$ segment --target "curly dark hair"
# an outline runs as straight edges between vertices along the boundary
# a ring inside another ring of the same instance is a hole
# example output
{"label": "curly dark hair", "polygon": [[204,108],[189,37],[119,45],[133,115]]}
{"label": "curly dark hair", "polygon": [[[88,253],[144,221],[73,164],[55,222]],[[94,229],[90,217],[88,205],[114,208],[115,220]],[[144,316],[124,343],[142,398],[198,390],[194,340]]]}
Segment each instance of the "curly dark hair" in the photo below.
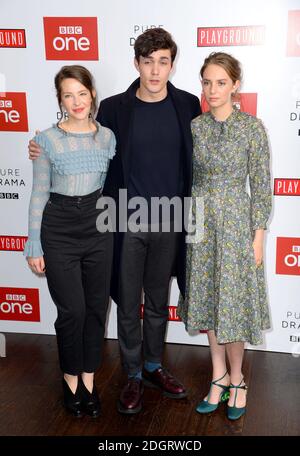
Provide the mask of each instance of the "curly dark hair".
{"label": "curly dark hair", "polygon": [[144,57],[148,57],[152,52],[163,49],[170,49],[171,55],[171,60],[173,64],[177,53],[177,46],[172,37],[170,33],[162,28],[158,27],[156,28],[148,29],[143,33],[136,39],[134,47],[135,55],[136,60],[139,62],[140,56]]}

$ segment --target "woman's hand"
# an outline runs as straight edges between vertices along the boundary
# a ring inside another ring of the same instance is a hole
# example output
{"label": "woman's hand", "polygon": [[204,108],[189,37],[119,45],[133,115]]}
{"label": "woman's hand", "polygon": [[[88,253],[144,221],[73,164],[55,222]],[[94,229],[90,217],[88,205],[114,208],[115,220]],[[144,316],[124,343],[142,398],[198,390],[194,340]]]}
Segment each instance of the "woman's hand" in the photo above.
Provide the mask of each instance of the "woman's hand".
{"label": "woman's hand", "polygon": [[44,257],[42,256],[40,257],[27,257],[28,264],[32,271],[32,272],[36,273],[41,274],[45,272],[45,266]]}
{"label": "woman's hand", "polygon": [[264,231],[263,229],[259,229],[255,231],[255,235],[252,246],[253,244],[255,262],[257,267],[261,265],[263,261],[263,257],[264,239]]}

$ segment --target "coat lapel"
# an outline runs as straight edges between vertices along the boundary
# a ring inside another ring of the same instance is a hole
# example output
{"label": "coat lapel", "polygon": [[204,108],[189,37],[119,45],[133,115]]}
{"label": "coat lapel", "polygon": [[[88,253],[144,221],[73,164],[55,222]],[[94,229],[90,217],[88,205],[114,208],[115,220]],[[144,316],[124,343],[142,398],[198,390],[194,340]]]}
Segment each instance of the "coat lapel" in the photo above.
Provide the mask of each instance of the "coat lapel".
{"label": "coat lapel", "polygon": [[189,194],[191,185],[192,177],[192,152],[193,148],[191,132],[191,113],[190,108],[185,101],[178,90],[168,81],[168,92],[172,99],[178,118],[183,138],[184,147],[183,148],[183,160],[185,168],[186,176],[186,182],[187,188],[185,189]]}
{"label": "coat lapel", "polygon": [[131,85],[121,98],[120,104],[120,108],[117,113],[117,122],[119,126],[120,144],[122,144],[121,155],[122,162],[124,175],[124,184],[127,188],[129,179],[131,160],[131,148],[130,146],[132,130],[133,123],[134,109],[136,91],[139,85],[139,79],[136,79]]}

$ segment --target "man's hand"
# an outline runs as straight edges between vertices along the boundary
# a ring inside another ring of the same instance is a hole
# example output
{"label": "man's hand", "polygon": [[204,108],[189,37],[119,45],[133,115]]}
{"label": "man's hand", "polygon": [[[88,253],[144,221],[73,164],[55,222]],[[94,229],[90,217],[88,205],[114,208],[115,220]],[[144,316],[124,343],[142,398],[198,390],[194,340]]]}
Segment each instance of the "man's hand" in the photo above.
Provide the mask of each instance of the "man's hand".
{"label": "man's hand", "polygon": [[29,257],[27,258],[28,264],[32,271],[32,272],[36,273],[41,274],[45,272],[45,266],[44,257],[42,256],[40,257]]}
{"label": "man's hand", "polygon": [[[32,140],[30,140],[28,146],[29,154],[29,158],[30,160],[34,160],[39,157],[39,156],[41,152],[40,146],[34,141]],[[37,129],[36,134],[40,133],[39,132]]]}

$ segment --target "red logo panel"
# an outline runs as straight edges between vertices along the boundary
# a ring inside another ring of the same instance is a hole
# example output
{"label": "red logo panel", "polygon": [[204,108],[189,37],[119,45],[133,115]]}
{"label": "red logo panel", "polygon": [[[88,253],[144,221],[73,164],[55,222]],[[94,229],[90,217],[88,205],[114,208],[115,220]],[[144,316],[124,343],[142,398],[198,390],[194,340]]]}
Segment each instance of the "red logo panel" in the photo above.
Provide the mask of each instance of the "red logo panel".
{"label": "red logo panel", "polygon": [[300,179],[294,179],[296,178],[291,179],[285,178],[275,178],[274,181],[274,195],[287,196],[300,196]]}
{"label": "red logo panel", "polygon": [[265,38],[265,26],[229,26],[225,27],[199,27],[197,30],[197,46],[200,47],[235,46],[258,45],[264,44]]}
{"label": "red logo panel", "polygon": [[23,251],[27,240],[27,237],[23,236],[12,236],[0,235],[0,251]]}
{"label": "red logo panel", "polygon": [[26,41],[25,30],[23,29],[0,29],[0,48],[25,48],[26,46]]}
{"label": "red logo panel", "polygon": [[28,130],[27,106],[26,101],[26,94],[23,92],[8,92],[4,93],[0,93],[0,131],[12,131],[27,132]]}
{"label": "red logo panel", "polygon": [[276,270],[276,274],[295,275],[300,275],[300,238],[293,238],[277,237],[277,247]]}
{"label": "red logo panel", "polygon": [[96,17],[44,17],[45,48],[47,60],[98,60],[98,42],[97,19]]}
{"label": "red logo panel", "polygon": [[288,27],[287,48],[287,56],[300,56],[300,10],[297,10],[293,11],[289,11],[288,14]]}
{"label": "red logo panel", "polygon": [[[233,101],[233,104],[239,109],[243,112],[249,113],[250,114],[256,116],[257,112],[257,93],[239,93]],[[208,104],[205,99],[204,95],[202,93],[201,98],[201,106],[202,112],[208,112],[209,108]]]}
{"label": "red logo panel", "polygon": [[[169,321],[176,321],[180,322],[181,320],[179,316],[177,314],[177,307],[175,306],[168,306],[169,313],[168,320]],[[140,318],[143,319],[144,313],[144,306],[142,303],[140,310]]]}
{"label": "red logo panel", "polygon": [[6,288],[0,287],[0,320],[23,321],[27,321],[40,322],[39,289],[17,288]]}

